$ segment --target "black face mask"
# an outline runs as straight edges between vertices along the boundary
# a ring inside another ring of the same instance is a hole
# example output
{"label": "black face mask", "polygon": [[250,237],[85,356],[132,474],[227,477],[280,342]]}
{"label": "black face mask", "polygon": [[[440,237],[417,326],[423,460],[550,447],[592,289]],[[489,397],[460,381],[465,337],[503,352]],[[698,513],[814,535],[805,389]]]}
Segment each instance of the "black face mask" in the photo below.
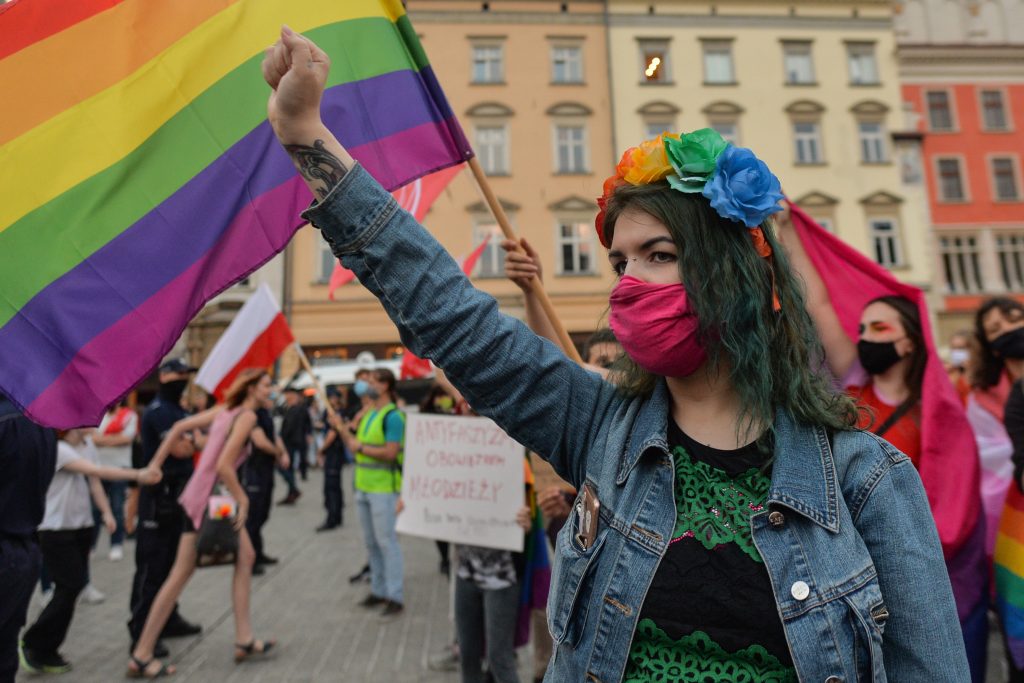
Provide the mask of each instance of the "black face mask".
{"label": "black face mask", "polygon": [[164,383],[160,385],[159,395],[164,399],[173,403],[178,403],[182,395],[188,384],[188,379],[181,379]]}
{"label": "black face mask", "polygon": [[992,350],[1002,358],[1017,359],[1024,359],[1024,328],[1019,328],[1004,333],[990,342]]}
{"label": "black face mask", "polygon": [[901,358],[895,347],[896,342],[872,342],[860,339],[857,346],[859,359],[862,366],[870,375],[879,375],[884,373],[897,363]]}

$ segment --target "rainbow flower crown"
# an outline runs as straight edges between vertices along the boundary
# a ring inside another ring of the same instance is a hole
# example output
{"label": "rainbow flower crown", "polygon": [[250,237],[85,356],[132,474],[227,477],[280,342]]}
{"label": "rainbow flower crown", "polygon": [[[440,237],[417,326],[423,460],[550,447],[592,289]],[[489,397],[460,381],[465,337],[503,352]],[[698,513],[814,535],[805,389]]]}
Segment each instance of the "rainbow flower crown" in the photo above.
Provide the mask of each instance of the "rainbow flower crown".
{"label": "rainbow flower crown", "polygon": [[610,246],[604,233],[605,208],[609,199],[617,188],[625,184],[640,185],[666,180],[673,189],[686,193],[700,193],[709,200],[711,207],[722,217],[752,229],[758,227],[770,215],[782,209],[778,203],[783,197],[779,180],[751,150],[734,146],[712,129],[706,128],[689,133],[673,134],[666,133],[626,150],[616,168],[616,174],[604,181],[602,197],[597,200],[600,210],[595,222],[598,237],[605,248]]}

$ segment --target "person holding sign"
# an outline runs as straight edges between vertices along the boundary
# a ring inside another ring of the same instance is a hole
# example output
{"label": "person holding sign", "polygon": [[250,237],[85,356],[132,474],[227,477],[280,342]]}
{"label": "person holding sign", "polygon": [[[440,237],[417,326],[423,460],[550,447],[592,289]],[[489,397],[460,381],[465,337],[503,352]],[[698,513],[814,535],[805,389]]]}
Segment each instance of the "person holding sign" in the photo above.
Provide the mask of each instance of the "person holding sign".
{"label": "person holding sign", "polygon": [[355,434],[343,425],[338,425],[336,431],[344,440],[347,448],[355,454],[355,477],[356,501],[369,559],[371,591],[358,605],[366,608],[382,607],[381,616],[392,617],[403,613],[403,559],[395,528],[398,501],[402,484],[403,445],[405,429],[405,415],[397,408],[396,377],[387,368],[377,368],[366,377],[366,395],[370,401],[370,409],[363,414]]}
{"label": "person holding sign", "polygon": [[[378,297],[412,352],[437,364],[478,412],[493,419],[510,437],[546,458],[579,493],[558,541],[548,611],[555,650],[545,680],[651,681],[672,670],[676,679],[770,681],[964,681],[970,677],[940,545],[921,482],[908,458],[876,436],[857,429],[855,403],[817,373],[823,355],[797,281],[776,240],[770,218],[781,198],[778,181],[752,152],[726,143],[713,129],[660,137],[628,150],[606,185],[596,228],[619,280],[611,296],[610,324],[627,355],[616,387],[577,365],[518,321],[499,312],[494,298],[473,288],[455,261],[348,153],[320,120],[320,101],[330,64],[317,45],[285,27],[263,61],[263,75],[272,89],[268,105],[270,125],[317,200],[303,216],[320,230],[337,257]],[[357,132],[370,123],[353,119],[348,125]]]}

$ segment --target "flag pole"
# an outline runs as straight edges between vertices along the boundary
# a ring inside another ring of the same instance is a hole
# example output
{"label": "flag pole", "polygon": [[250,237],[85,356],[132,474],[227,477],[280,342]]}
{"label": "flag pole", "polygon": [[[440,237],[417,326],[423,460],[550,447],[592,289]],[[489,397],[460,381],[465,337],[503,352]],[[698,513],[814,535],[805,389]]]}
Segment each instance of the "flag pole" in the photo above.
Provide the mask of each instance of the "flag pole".
{"label": "flag pole", "polygon": [[317,391],[317,393],[327,412],[330,417],[338,417],[327,397],[326,391],[315,374],[310,363],[299,342],[295,340],[294,345],[299,357],[300,362],[304,369],[310,376]]}
{"label": "flag pole", "polygon": [[[467,161],[475,180],[498,223],[506,239],[514,241],[519,245],[519,239],[491,187],[475,155]],[[533,291],[557,335],[563,349],[567,356],[578,364],[582,365],[583,361],[575,345],[570,338],[566,329],[557,314],[539,278],[534,278],[531,282]]]}

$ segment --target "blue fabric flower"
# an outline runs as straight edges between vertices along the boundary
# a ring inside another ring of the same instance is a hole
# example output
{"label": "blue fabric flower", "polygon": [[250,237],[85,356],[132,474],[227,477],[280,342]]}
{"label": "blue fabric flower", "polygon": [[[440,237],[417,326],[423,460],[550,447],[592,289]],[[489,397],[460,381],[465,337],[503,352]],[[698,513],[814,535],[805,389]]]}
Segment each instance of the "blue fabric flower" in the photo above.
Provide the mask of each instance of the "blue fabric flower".
{"label": "blue fabric flower", "polygon": [[771,172],[765,163],[756,157],[750,149],[729,145],[718,157],[715,171],[701,192],[716,212],[723,217],[743,224],[748,227],[757,227],[770,215],[781,210],[778,203],[783,197],[779,180]]}

